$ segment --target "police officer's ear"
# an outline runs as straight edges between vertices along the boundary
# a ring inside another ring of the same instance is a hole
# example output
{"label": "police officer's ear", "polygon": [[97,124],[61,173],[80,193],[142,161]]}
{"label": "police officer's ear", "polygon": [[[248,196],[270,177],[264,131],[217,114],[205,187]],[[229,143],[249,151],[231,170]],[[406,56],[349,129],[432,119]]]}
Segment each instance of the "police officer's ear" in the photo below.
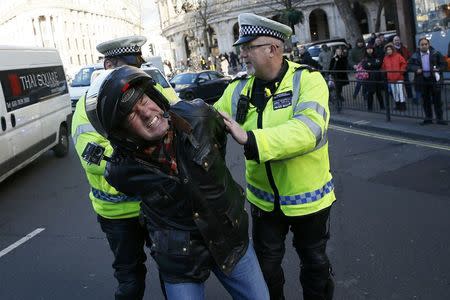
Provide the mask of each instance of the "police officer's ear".
{"label": "police officer's ear", "polygon": [[270,57],[274,57],[277,50],[277,45],[275,44],[271,44],[269,47],[265,48],[265,52],[268,54],[269,54]]}

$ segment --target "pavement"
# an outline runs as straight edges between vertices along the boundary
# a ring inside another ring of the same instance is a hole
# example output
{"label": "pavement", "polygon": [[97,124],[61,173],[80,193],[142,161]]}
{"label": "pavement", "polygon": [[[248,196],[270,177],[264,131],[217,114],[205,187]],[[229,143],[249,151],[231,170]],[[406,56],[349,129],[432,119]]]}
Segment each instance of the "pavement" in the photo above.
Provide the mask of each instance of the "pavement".
{"label": "pavement", "polygon": [[412,139],[432,142],[446,145],[450,145],[450,125],[444,125],[432,124],[424,126],[420,125],[421,119],[391,116],[391,121],[386,121],[386,115],[382,113],[378,113],[344,109],[339,113],[332,111],[330,121],[331,124],[366,130],[400,136]]}

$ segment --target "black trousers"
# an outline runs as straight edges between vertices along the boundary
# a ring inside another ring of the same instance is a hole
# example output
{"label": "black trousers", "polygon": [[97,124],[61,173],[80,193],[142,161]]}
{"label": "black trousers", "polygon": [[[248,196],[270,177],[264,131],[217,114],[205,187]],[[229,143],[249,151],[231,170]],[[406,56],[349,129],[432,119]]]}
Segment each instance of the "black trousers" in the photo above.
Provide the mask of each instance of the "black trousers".
{"label": "black trousers", "polygon": [[103,232],[105,233],[111,249],[114,255],[114,261],[112,265],[115,271],[113,276],[118,280],[118,285],[115,292],[115,300],[138,300],[143,298],[145,289],[145,279],[147,270],[145,265],[146,255],[144,251],[144,247],[149,238],[147,231],[140,223],[138,217],[123,219],[110,219],[104,218],[98,215],[98,221]]}
{"label": "black trousers", "polygon": [[435,81],[434,77],[427,77],[429,78],[423,77],[422,93],[423,101],[423,106],[425,114],[425,120],[433,120],[433,115],[432,106],[434,106],[434,112],[437,120],[443,120],[443,113],[440,88]]}
{"label": "black trousers", "polygon": [[284,299],[283,286],[285,282],[284,274],[281,265],[282,260],[285,253],[285,237],[290,229],[294,235],[293,244],[299,256],[301,262],[300,267],[300,280],[303,290],[303,300],[328,300],[333,298],[334,285],[332,274],[331,265],[326,254],[326,244],[329,238],[329,223],[330,207],[329,207],[311,215],[296,217],[286,217],[279,209],[272,212],[264,212],[252,204],[253,232],[254,247],[265,279],[269,289],[271,300],[279,300]]}

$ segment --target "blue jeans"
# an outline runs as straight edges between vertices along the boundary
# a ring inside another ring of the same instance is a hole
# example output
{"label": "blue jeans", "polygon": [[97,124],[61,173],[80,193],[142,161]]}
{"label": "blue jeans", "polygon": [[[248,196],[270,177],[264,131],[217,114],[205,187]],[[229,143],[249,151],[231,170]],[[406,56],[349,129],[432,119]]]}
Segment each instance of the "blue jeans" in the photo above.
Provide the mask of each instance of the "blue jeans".
{"label": "blue jeans", "polygon": [[[213,272],[230,294],[234,300],[269,300],[269,294],[267,286],[265,282],[252,245],[250,243],[245,254],[236,265],[231,274],[227,276],[217,266],[212,269]],[[204,283],[182,283],[174,284],[165,282],[166,293],[169,300],[201,300],[205,299],[204,288]]]}

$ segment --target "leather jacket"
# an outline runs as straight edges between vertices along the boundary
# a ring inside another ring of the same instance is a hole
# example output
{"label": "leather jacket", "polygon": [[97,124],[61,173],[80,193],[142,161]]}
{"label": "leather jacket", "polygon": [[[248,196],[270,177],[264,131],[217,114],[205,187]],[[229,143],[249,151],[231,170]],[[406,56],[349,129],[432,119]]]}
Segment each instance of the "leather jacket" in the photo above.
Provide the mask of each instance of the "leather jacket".
{"label": "leather jacket", "polygon": [[107,165],[105,176],[108,182],[118,190],[130,196],[139,196],[141,200],[141,210],[152,241],[151,252],[159,267],[163,280],[174,283],[185,282],[202,282],[208,278],[211,268],[217,266],[224,274],[229,274],[248,248],[248,215],[244,208],[245,198],[243,190],[233,179],[225,164],[226,132],[223,120],[214,108],[197,99],[190,102],[181,101],[170,108],[171,125],[175,132],[174,137],[178,174],[173,176],[166,174],[155,164],[142,158],[139,153],[131,153],[116,147],[111,160]]}

